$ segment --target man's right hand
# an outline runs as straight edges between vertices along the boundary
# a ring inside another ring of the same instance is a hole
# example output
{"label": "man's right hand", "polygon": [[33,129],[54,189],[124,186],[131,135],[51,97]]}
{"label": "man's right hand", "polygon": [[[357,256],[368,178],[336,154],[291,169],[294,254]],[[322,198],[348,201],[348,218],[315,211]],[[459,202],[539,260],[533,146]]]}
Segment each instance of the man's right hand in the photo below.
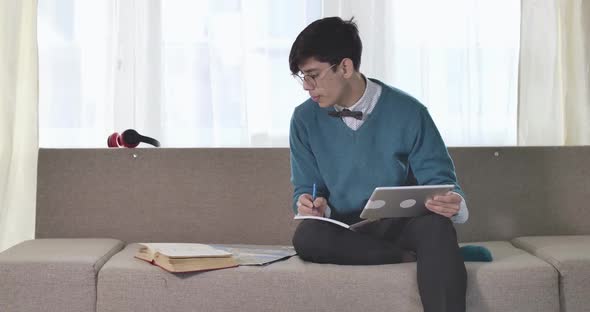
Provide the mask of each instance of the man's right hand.
{"label": "man's right hand", "polygon": [[327,207],[327,200],[322,197],[317,197],[314,202],[311,194],[303,194],[299,196],[297,203],[298,215],[309,215],[313,216],[324,217],[325,212]]}

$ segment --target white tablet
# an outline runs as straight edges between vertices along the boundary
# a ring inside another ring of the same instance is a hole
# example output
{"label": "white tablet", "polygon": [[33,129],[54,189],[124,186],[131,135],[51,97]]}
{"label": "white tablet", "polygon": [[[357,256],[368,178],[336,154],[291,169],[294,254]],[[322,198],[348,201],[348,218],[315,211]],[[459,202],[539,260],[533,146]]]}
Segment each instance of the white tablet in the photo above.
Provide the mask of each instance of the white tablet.
{"label": "white tablet", "polygon": [[427,214],[431,212],[425,206],[425,202],[437,195],[442,195],[454,189],[454,185],[422,185],[418,186],[388,187],[376,187],[360,215],[361,218],[372,220],[384,218],[413,217]]}

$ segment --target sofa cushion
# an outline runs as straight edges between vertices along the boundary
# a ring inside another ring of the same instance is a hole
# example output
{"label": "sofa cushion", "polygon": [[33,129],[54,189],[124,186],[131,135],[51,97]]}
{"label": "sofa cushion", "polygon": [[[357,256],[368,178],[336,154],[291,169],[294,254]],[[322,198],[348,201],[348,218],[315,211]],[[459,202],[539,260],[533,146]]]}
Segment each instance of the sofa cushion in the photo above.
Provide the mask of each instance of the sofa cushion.
{"label": "sofa cushion", "polygon": [[558,275],[556,270],[543,261],[513,246],[508,242],[496,242],[476,242],[461,244],[459,245],[475,245],[488,247],[493,257],[493,262],[466,262],[466,267],[468,274],[467,306],[469,311],[559,311],[558,288]]}
{"label": "sofa cushion", "polygon": [[124,245],[121,241],[113,239],[39,239],[26,241],[0,253],[0,311],[25,311],[29,312],[40,311],[77,311],[95,311],[96,301],[96,275],[106,261],[114,254],[122,249]]}
{"label": "sofa cushion", "polygon": [[530,236],[517,238],[512,241],[514,245],[527,251],[546,261],[555,267],[559,273],[560,277],[560,300],[563,311],[590,311],[590,236]]}
{"label": "sofa cushion", "polygon": [[[138,247],[132,243],[108,261],[99,273],[97,307],[98,312],[117,311],[290,311],[423,311],[417,288],[415,263],[368,266],[349,266],[307,263],[296,257],[261,267],[242,267],[198,273],[172,274],[133,257]],[[469,291],[467,301],[470,311],[558,311],[557,273],[552,266],[505,242],[478,243],[488,247],[496,259],[491,263],[467,263]]]}

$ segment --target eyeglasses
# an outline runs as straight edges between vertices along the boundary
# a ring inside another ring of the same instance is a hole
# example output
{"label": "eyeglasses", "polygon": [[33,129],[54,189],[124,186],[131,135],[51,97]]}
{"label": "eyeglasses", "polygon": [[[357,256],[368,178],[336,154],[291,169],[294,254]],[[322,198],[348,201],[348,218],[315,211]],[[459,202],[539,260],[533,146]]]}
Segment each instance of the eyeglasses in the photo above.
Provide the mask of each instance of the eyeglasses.
{"label": "eyeglasses", "polygon": [[323,79],[323,78],[328,71],[329,70],[335,66],[337,65],[335,64],[321,71],[319,74],[303,75],[300,73],[292,76],[297,77],[302,86],[305,82],[306,83],[312,88],[310,89],[315,89],[317,86],[317,81]]}

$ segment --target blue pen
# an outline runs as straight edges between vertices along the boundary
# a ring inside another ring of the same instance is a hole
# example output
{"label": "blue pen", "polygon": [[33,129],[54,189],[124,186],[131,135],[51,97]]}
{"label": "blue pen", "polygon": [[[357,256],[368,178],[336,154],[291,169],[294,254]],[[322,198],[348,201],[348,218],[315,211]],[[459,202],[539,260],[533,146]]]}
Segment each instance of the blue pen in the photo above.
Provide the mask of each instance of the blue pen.
{"label": "blue pen", "polygon": [[313,201],[314,203],[316,198],[317,192],[317,190],[316,183],[313,184],[312,195],[312,201],[313,199],[312,205],[312,209],[314,210],[316,209],[314,204]]}

